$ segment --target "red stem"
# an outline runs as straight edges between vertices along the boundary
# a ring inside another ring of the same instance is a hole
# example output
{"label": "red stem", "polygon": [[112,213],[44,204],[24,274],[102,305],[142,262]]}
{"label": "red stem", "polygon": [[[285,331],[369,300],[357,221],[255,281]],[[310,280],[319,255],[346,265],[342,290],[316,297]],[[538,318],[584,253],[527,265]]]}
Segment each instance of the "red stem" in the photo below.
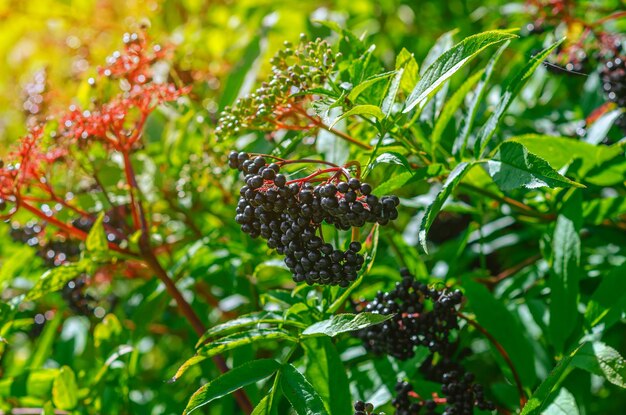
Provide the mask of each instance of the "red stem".
{"label": "red stem", "polygon": [[[134,172],[128,151],[123,151],[126,177],[130,190],[133,213],[137,215],[137,223],[141,230],[141,235],[139,243],[140,250],[143,258],[159,279],[164,284],[169,295],[174,298],[180,311],[189,322],[197,336],[201,337],[207,330],[204,324],[188,302],[185,299],[173,281],[158,260],[151,245],[149,231],[147,224],[147,220],[142,205],[134,197],[134,193],[138,188]],[[243,412],[247,414],[251,413],[253,409],[252,403],[243,389],[240,389],[234,392],[234,397]],[[227,373],[229,369],[224,358],[220,356],[215,356],[211,358],[221,373]]]}
{"label": "red stem", "polygon": [[519,396],[520,402],[520,408],[523,408],[527,401],[527,400],[520,377],[509,355],[500,343],[496,340],[494,336],[478,323],[472,319],[460,312],[457,312],[457,315],[480,332],[494,345],[509,367],[511,371],[515,381]]}

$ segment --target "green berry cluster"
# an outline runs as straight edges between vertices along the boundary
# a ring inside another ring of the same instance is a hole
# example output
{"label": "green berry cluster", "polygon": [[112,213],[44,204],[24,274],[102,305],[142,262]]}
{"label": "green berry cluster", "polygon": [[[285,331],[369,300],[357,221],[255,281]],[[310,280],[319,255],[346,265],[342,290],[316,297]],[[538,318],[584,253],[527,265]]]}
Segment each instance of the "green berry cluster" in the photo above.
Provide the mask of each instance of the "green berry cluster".
{"label": "green berry cluster", "polygon": [[273,65],[269,78],[253,93],[236,101],[232,107],[226,107],[220,117],[216,131],[219,137],[235,136],[252,130],[259,131],[271,131],[279,129],[304,129],[302,110],[302,104],[309,100],[311,94],[306,93],[315,88],[323,86],[333,71],[340,54],[335,54],[327,42],[319,38],[314,41],[307,41],[302,35],[300,42],[296,47],[289,42],[285,42],[284,47],[269,61]]}

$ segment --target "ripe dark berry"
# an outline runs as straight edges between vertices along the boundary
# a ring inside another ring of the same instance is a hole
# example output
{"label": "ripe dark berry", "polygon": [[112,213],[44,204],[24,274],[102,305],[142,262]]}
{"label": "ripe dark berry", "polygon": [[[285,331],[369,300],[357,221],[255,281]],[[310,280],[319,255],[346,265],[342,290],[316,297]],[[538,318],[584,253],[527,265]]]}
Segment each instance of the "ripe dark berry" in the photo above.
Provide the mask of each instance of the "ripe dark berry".
{"label": "ripe dark berry", "polygon": [[402,282],[397,283],[395,289],[388,293],[378,292],[374,300],[370,301],[361,311],[383,314],[396,314],[393,318],[383,323],[369,327],[358,332],[358,336],[364,341],[364,345],[367,349],[376,354],[388,354],[400,359],[404,360],[414,356],[416,347],[426,347],[432,352],[445,353],[455,346],[451,338],[452,332],[458,328],[458,321],[455,307],[462,302],[462,294],[458,291],[450,291],[446,289],[429,289],[423,284],[415,280],[407,269],[401,270]]}
{"label": "ripe dark berry", "polygon": [[229,165],[233,165],[245,175],[246,184],[239,190],[240,197],[236,211],[235,220],[244,232],[255,238],[259,236],[266,240],[268,246],[285,256],[285,263],[291,271],[296,282],[346,286],[356,278],[365,261],[360,252],[363,246],[357,241],[352,242],[346,251],[337,250],[330,244],[322,242],[321,224],[333,225],[337,230],[348,230],[353,227],[361,227],[368,223],[386,224],[397,213],[395,205],[389,198],[386,208],[376,197],[365,200],[367,196],[361,192],[361,183],[355,179],[350,179],[350,184],[330,179],[325,183],[314,185],[305,181],[294,180],[288,185],[287,177],[280,173],[280,163],[274,163],[268,166],[262,157],[249,158],[245,153],[229,153]]}

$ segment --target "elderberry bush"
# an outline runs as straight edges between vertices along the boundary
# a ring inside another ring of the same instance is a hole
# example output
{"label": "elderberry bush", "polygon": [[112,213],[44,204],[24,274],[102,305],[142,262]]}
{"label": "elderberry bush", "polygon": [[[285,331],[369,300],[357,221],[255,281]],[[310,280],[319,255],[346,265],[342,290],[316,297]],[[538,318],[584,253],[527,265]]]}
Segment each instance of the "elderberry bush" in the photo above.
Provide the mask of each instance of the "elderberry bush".
{"label": "elderberry bush", "polygon": [[368,223],[384,225],[397,218],[399,199],[395,196],[384,196],[380,198],[372,194],[372,187],[354,178],[344,181],[332,177],[320,184],[315,185],[305,179],[288,181],[286,176],[280,172],[280,163],[270,163],[262,156],[251,157],[246,153],[232,151],[229,156],[229,166],[243,172],[245,184],[240,190],[240,198],[237,206],[235,219],[242,231],[254,238],[261,237],[267,241],[268,247],[285,256],[285,263],[293,274],[294,281],[311,284],[337,285],[345,287],[355,280],[364,263],[364,257],[359,253],[363,246],[357,241],[351,242],[347,250],[342,250],[323,240],[321,228],[323,224],[333,225],[337,230],[348,230],[353,227],[361,228]]}
{"label": "elderberry bush", "polygon": [[451,333],[458,328],[456,308],[462,301],[462,292],[454,290],[430,288],[426,285],[416,280],[406,269],[401,269],[402,281],[397,283],[394,289],[388,293],[378,292],[375,298],[360,311],[381,314],[394,314],[394,317],[381,324],[369,327],[358,332],[357,336],[362,339],[366,348],[373,353],[379,355],[388,354],[403,360],[414,356],[416,346],[425,346],[432,352],[445,353],[455,345],[451,341]]}

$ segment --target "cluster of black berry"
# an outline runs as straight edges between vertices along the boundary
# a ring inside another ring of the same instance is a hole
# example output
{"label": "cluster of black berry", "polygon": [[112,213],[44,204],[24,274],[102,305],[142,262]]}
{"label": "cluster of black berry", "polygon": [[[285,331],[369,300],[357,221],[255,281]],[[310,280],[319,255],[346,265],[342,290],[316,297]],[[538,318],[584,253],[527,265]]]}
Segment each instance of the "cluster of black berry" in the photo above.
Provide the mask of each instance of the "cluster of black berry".
{"label": "cluster of black berry", "polygon": [[360,400],[355,402],[354,407],[355,410],[354,415],[384,415],[384,413],[374,413],[374,408],[372,404],[370,403],[366,403]]}
{"label": "cluster of black berry", "polygon": [[[614,102],[619,108],[626,108],[626,55],[623,51],[622,42],[616,41],[612,46],[609,54],[604,61],[600,73],[603,90],[609,101]],[[615,123],[626,133],[626,115],[622,115]]]}
{"label": "cluster of black berry", "polygon": [[[106,232],[107,240],[112,243],[119,244],[126,238],[125,236],[128,230],[127,227],[126,219],[130,214],[130,209],[128,205],[119,205],[107,211],[104,216],[103,222],[106,227]],[[95,218],[91,217],[80,217],[75,219],[71,222],[72,226],[87,233],[91,230],[95,222]]]}
{"label": "cluster of black berry", "polygon": [[241,226],[242,231],[255,238],[260,236],[266,240],[268,246],[285,256],[285,263],[293,274],[294,281],[316,284],[347,286],[355,279],[364,262],[364,257],[360,254],[361,244],[354,240],[345,251],[337,249],[322,239],[321,228],[322,223],[331,224],[340,230],[363,226],[367,223],[378,223],[383,225],[396,218],[399,199],[395,196],[377,197],[371,194],[372,189],[370,185],[353,178],[346,182],[331,178],[316,186],[305,180],[288,181],[285,175],[280,173],[280,166],[276,163],[267,164],[267,159],[259,156],[251,158],[247,153],[232,152],[229,156],[229,166],[244,172],[246,184],[240,189],[240,196],[235,219]]}
{"label": "cluster of black berry", "polygon": [[275,130],[275,120],[297,116],[293,112],[293,106],[307,99],[304,95],[306,91],[323,85],[332,72],[339,54],[335,54],[326,41],[318,39],[309,42],[303,37],[300,43],[295,47],[289,42],[285,42],[285,48],[279,51],[269,62],[273,65],[271,77],[249,96],[240,99],[231,107],[227,107],[221,115],[215,132],[220,136],[238,135],[252,129],[257,130]]}
{"label": "cluster of black berry", "polygon": [[472,415],[475,408],[490,411],[495,410],[495,406],[492,402],[485,400],[482,386],[474,383],[474,375],[468,372],[464,373],[452,370],[443,374],[442,385],[442,392],[445,398],[422,399],[415,393],[411,384],[405,381],[399,381],[396,385],[396,395],[391,403],[396,409],[396,415],[433,415],[437,414],[446,415]]}
{"label": "cluster of black berry", "polygon": [[368,303],[361,311],[382,314],[394,314],[393,318],[378,325],[372,326],[358,332],[358,336],[363,340],[366,348],[376,354],[388,354],[400,359],[407,359],[414,356],[414,350],[416,346],[426,346],[432,352],[446,353],[449,348],[453,347],[451,340],[451,332],[459,327],[455,308],[462,302],[462,294],[459,290],[452,291],[445,289],[430,288],[426,285],[418,281],[404,268],[401,272],[403,278],[391,292],[385,293],[379,291],[374,300]]}
{"label": "cluster of black berry", "polygon": [[14,241],[23,243],[36,249],[38,256],[42,258],[46,266],[49,268],[57,267],[67,262],[78,258],[80,254],[80,243],[74,240],[65,238],[58,238],[45,241],[42,237],[43,226],[35,222],[30,222],[23,226],[15,222],[11,224],[10,235]]}
{"label": "cluster of black berry", "polygon": [[94,309],[93,304],[97,301],[96,298],[85,291],[86,281],[86,277],[83,275],[68,282],[64,287],[62,291],[62,296],[72,311],[73,311],[77,314],[87,316],[93,315]]}

